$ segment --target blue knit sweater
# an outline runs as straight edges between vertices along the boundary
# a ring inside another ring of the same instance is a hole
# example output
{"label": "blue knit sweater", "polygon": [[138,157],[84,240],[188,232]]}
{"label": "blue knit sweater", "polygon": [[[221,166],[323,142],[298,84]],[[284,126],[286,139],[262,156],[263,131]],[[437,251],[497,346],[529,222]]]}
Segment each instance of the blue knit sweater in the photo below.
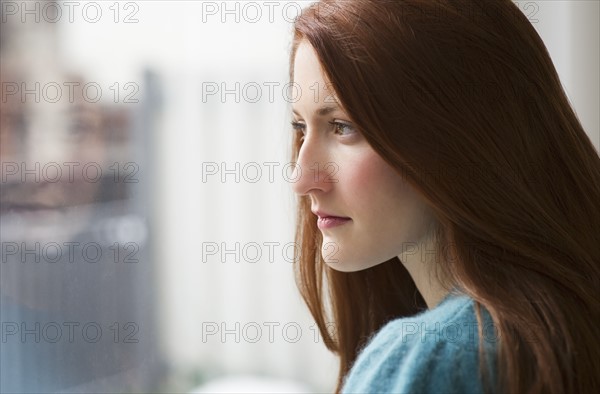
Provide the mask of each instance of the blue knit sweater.
{"label": "blue knit sweater", "polygon": [[[473,300],[465,295],[451,293],[434,308],[410,317],[393,320],[384,325],[368,342],[359,354],[356,361],[347,375],[342,388],[342,393],[480,393],[484,391],[484,385],[479,373],[479,338]],[[498,336],[488,312],[482,307],[484,347],[486,351],[486,363],[492,382],[495,375],[495,353]]]}

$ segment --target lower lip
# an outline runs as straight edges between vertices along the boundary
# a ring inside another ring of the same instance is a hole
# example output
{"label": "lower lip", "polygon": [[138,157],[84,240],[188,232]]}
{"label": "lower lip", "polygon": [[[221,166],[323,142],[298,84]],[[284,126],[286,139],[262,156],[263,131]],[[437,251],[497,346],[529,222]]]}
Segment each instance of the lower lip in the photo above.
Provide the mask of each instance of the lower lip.
{"label": "lower lip", "polygon": [[352,220],[348,218],[331,217],[327,217],[325,218],[318,218],[317,223],[317,225],[319,229],[327,229],[339,226],[347,223]]}

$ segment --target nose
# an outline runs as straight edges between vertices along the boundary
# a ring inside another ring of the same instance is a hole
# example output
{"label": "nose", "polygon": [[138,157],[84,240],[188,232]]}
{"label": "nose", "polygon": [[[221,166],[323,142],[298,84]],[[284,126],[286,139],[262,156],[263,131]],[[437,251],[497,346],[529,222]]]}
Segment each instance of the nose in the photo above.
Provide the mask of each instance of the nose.
{"label": "nose", "polygon": [[330,191],[337,181],[333,175],[337,172],[338,166],[334,162],[330,160],[330,152],[326,142],[319,140],[317,135],[308,134],[301,146],[293,173],[290,179],[293,183],[293,189],[296,194],[301,195],[307,195],[312,193],[325,192]]}

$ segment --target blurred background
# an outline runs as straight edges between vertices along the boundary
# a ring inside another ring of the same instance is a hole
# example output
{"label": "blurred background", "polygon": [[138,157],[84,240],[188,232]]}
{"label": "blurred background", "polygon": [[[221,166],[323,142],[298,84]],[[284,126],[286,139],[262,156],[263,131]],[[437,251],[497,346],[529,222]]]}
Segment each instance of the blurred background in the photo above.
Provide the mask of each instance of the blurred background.
{"label": "blurred background", "polygon": [[[286,84],[293,19],[313,1],[0,1],[0,42],[2,95],[0,117],[0,220],[2,259],[0,266],[0,392],[7,393],[249,392],[332,392],[338,369],[336,358],[327,351],[293,281],[294,198],[291,187],[289,110],[295,94]],[[575,1],[516,1],[544,40],[580,120],[597,148],[600,144],[599,114],[599,2]]]}

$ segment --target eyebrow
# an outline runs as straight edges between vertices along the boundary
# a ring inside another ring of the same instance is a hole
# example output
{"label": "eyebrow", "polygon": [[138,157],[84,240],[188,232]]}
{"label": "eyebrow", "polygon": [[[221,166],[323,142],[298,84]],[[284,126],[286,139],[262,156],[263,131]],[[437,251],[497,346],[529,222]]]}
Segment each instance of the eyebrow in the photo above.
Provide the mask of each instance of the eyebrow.
{"label": "eyebrow", "polygon": [[[324,106],[318,109],[316,112],[318,116],[323,117],[337,110],[338,110],[342,109],[339,106],[335,105],[331,106]],[[296,115],[300,116],[298,112],[294,109],[293,108],[293,113]]]}

